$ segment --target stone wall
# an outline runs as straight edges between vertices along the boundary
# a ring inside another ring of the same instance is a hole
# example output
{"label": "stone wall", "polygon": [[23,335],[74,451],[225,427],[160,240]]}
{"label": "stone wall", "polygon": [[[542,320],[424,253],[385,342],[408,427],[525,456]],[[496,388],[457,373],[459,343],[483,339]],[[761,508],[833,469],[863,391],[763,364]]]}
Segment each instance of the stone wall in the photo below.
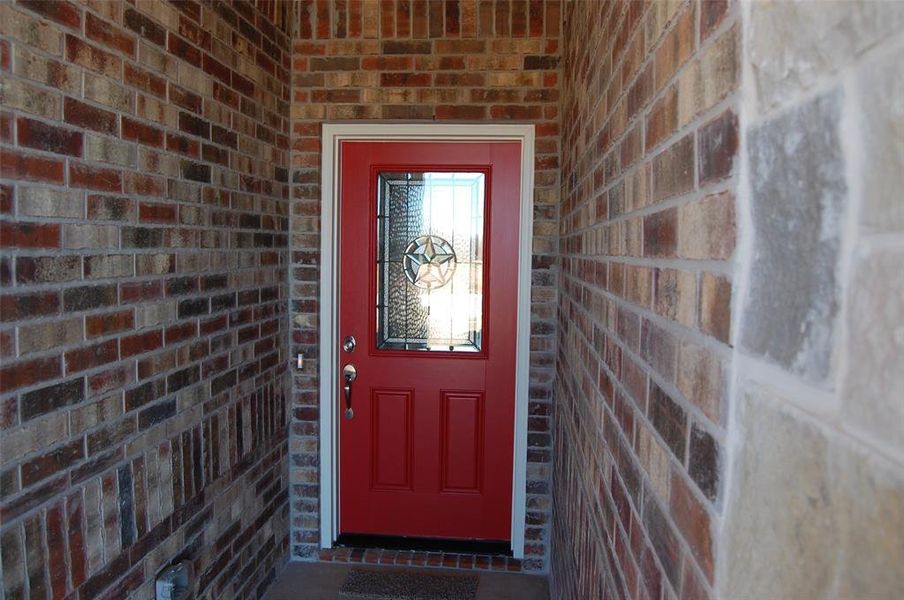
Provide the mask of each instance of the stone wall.
{"label": "stone wall", "polygon": [[193,595],[212,598],[253,597],[265,586],[288,551],[286,408],[289,112],[290,4],[272,2],[22,1],[0,3],[0,249],[0,532],[3,598],[153,597],[153,577],[168,562],[187,558],[194,565]]}
{"label": "stone wall", "polygon": [[295,374],[291,429],[292,551],[294,558],[316,558],[319,545],[318,351],[320,167],[320,134],[323,121],[387,119],[488,122],[525,121],[536,124],[531,351],[526,543],[525,570],[544,570],[546,565],[550,494],[549,485],[556,284],[556,228],[559,197],[559,49],[561,6],[558,0],[429,1],[327,2],[300,1],[299,24],[293,52],[292,147],[292,352],[307,356],[304,370]]}
{"label": "stone wall", "polygon": [[734,414],[729,429],[731,468],[718,581],[724,598],[894,598],[904,590],[904,272],[904,114],[901,57],[904,52],[904,7],[900,3],[780,2],[745,5],[744,34],[743,174],[739,194],[739,220],[745,233],[740,262],[744,274],[735,299],[737,338]]}
{"label": "stone wall", "polygon": [[736,6],[725,2],[610,2],[569,2],[564,24],[563,139],[563,195],[560,217],[561,271],[555,424],[554,521],[552,555],[552,588],[558,598],[697,598],[713,596],[717,537],[721,516],[732,328],[730,305],[735,274],[736,203],[738,139],[737,120],[740,32]]}

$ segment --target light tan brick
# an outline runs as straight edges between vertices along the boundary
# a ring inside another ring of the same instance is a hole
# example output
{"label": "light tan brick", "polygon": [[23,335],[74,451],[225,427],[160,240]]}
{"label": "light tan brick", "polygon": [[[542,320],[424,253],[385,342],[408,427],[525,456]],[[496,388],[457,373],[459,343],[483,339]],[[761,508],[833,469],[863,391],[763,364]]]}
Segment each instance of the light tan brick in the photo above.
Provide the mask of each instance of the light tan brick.
{"label": "light tan brick", "polygon": [[83,339],[83,323],[81,317],[59,321],[43,322],[18,328],[19,356],[38,351],[46,350],[60,346],[66,346],[74,344]]}
{"label": "light tan brick", "polygon": [[68,224],[63,227],[64,248],[72,249],[105,248],[117,248],[119,245],[119,227],[114,225],[98,225]]}
{"label": "light tan brick", "polygon": [[19,76],[61,90],[70,94],[78,95],[81,91],[81,70],[69,64],[37,54],[22,46],[16,46],[14,56],[14,73]]}
{"label": "light tan brick", "polygon": [[63,190],[45,187],[20,187],[17,192],[18,214],[25,216],[62,218],[73,219],[80,219],[85,217],[85,207],[84,192],[72,190]]}
{"label": "light tan brick", "polygon": [[85,157],[90,160],[104,162],[126,167],[135,167],[137,160],[137,149],[135,145],[112,138],[104,136],[92,134],[86,134],[85,139]]}
{"label": "light tan brick", "polygon": [[37,19],[18,10],[13,9],[10,3],[0,3],[0,33],[18,40],[27,45],[54,55],[62,55],[62,34],[54,25],[42,19]]}

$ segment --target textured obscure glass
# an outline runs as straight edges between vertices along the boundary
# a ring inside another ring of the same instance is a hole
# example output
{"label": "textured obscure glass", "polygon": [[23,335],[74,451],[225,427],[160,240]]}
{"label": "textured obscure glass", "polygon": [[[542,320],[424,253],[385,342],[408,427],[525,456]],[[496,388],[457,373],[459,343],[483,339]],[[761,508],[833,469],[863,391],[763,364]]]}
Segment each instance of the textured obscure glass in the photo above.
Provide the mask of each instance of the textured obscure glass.
{"label": "textured obscure glass", "polygon": [[389,172],[378,175],[378,256],[376,309],[377,313],[377,347],[382,349],[480,351],[482,330],[485,177],[483,173],[441,173]]}

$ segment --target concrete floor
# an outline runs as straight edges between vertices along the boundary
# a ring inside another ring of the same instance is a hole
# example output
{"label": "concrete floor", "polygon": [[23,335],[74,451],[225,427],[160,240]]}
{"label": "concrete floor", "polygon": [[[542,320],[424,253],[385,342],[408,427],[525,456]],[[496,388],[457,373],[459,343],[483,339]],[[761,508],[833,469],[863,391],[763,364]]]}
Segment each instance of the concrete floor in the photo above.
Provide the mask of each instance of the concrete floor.
{"label": "concrete floor", "polygon": [[289,564],[267,592],[264,600],[335,600],[339,598],[339,589],[349,571],[355,567],[364,568],[417,571],[432,573],[479,574],[479,579],[476,600],[548,600],[548,580],[542,576],[503,572],[452,570],[431,568],[425,569],[406,567],[354,564],[320,563],[301,563],[295,562]]}

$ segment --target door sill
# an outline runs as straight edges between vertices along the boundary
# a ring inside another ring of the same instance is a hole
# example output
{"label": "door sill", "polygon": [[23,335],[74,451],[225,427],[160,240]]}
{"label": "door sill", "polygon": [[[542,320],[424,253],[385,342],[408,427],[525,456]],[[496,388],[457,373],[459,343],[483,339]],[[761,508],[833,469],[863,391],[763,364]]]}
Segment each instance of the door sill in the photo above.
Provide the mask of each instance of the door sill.
{"label": "door sill", "polygon": [[374,535],[362,534],[340,534],[335,543],[335,547],[362,548],[376,548],[392,550],[402,550],[453,553],[461,553],[512,557],[511,543],[507,541],[461,540]]}

